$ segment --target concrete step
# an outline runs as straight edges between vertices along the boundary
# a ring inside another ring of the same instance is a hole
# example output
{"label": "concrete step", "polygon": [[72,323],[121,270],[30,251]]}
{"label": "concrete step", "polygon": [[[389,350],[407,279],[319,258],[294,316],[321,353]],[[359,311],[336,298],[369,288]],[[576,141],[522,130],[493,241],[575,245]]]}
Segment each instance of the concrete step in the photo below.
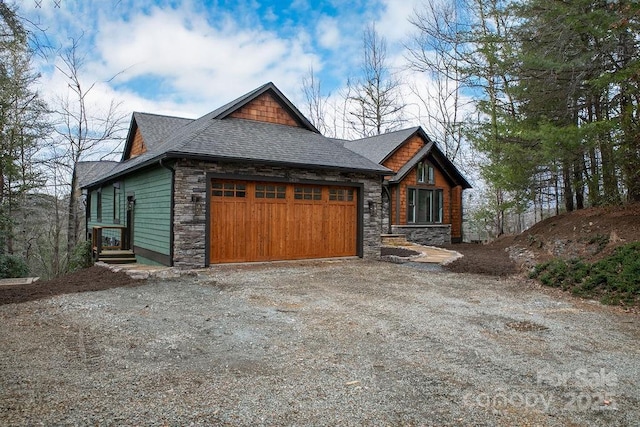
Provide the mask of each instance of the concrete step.
{"label": "concrete step", "polygon": [[381,237],[381,244],[384,246],[400,246],[409,244],[406,238],[406,235],[402,234],[382,234]]}
{"label": "concrete step", "polygon": [[135,256],[122,258],[110,257],[105,258],[101,256],[98,260],[98,261],[103,262],[107,264],[126,264],[135,263],[137,262]]}

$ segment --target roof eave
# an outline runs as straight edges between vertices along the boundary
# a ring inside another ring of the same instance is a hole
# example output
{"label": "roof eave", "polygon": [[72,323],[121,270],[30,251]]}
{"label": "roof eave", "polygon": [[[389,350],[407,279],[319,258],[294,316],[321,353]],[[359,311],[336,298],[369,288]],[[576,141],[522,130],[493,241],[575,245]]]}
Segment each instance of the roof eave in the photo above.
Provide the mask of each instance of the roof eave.
{"label": "roof eave", "polygon": [[133,139],[135,135],[135,131],[137,128],[137,123],[135,117],[136,112],[132,112],[131,118],[128,132],[125,141],[125,146],[122,154],[121,161],[126,160],[126,156],[128,156],[131,150]]}
{"label": "roof eave", "polygon": [[105,183],[113,181],[121,177],[152,165],[162,160],[169,159],[186,159],[212,161],[221,161],[233,163],[248,163],[274,166],[293,167],[305,169],[326,170],[354,173],[374,174],[382,176],[389,175],[392,171],[382,166],[376,169],[347,167],[328,165],[322,165],[306,163],[283,162],[279,161],[244,158],[197,154],[185,152],[169,151],[153,157],[132,167],[111,175],[106,176],[98,180],[86,184],[81,188],[91,188],[99,186]]}
{"label": "roof eave", "polygon": [[96,187],[108,182],[111,182],[121,177],[144,168],[149,166],[163,159],[168,158],[164,153],[155,156],[141,163],[111,175],[108,175],[98,180],[88,183],[80,188],[91,188]]}
{"label": "roof eave", "polygon": [[274,166],[279,166],[295,168],[323,170],[330,170],[343,172],[360,173],[383,175],[390,175],[391,170],[383,166],[375,169],[363,168],[345,167],[330,165],[324,165],[308,163],[301,163],[249,158],[229,157],[215,155],[197,154],[185,152],[170,151],[165,153],[167,158],[179,158],[210,161],[220,161],[234,163],[247,163]]}

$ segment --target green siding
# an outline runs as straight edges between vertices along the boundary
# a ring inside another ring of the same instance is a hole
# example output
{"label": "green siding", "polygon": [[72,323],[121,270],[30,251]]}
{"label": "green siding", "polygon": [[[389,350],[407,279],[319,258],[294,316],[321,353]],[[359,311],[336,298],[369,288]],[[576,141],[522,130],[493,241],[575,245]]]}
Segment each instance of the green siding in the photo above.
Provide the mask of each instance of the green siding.
{"label": "green siding", "polygon": [[124,188],[121,188],[121,192],[126,198],[126,194],[135,193],[134,224],[134,233],[133,244],[140,247],[166,255],[170,255],[171,183],[171,171],[159,167],[139,173],[127,178],[124,182]]}
{"label": "green siding", "polygon": [[143,265],[156,266],[162,266],[164,265],[160,263],[136,254],[136,262]]}
{"label": "green siding", "polygon": [[[165,168],[157,167],[136,173],[121,179],[119,191],[115,192],[119,195],[119,222],[114,222],[114,190],[113,183],[106,184],[101,188],[102,198],[102,217],[100,222],[97,221],[97,190],[91,191],[91,206],[89,228],[100,225],[104,226],[117,224],[128,226],[126,223],[127,195],[133,193],[136,200],[134,208],[134,228],[133,245],[140,247],[165,255],[170,255],[171,185],[171,172]],[[142,263],[151,263],[154,261],[141,259]]]}
{"label": "green siding", "polygon": [[102,202],[102,212],[101,221],[98,221],[98,190],[91,191],[91,200],[89,224],[89,228],[98,225],[112,225],[116,224],[125,225],[126,219],[126,198],[122,190],[122,182],[121,187],[118,191],[120,212],[119,221],[115,221],[114,214],[114,189],[113,184],[106,185],[100,189]]}

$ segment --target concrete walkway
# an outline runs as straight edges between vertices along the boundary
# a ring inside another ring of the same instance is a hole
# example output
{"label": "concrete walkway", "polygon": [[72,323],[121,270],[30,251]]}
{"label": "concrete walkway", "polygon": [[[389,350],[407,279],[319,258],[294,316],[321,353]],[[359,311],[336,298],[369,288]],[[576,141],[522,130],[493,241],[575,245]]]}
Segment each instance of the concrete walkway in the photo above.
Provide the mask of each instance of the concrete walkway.
{"label": "concrete walkway", "polygon": [[410,259],[412,262],[431,263],[445,265],[450,263],[464,256],[458,252],[432,246],[424,246],[411,243],[407,243],[406,245],[398,246],[399,247],[415,251],[422,254]]}

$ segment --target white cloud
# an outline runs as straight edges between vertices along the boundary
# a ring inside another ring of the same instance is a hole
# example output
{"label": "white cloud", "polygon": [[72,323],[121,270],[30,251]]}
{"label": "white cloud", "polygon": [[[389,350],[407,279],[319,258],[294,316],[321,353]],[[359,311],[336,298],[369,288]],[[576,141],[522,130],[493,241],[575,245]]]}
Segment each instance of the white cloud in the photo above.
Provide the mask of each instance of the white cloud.
{"label": "white cloud", "polygon": [[317,39],[320,46],[326,49],[335,49],[339,47],[341,38],[341,34],[339,28],[337,19],[327,17],[323,17],[318,23],[316,27]]}
{"label": "white cloud", "polygon": [[[151,76],[164,77],[180,97],[198,102],[209,99],[212,105],[210,109],[270,80],[283,82],[283,90],[297,87],[300,77],[312,62],[316,61],[315,55],[306,52],[303,45],[295,40],[285,40],[270,32],[239,28],[230,18],[216,27],[210,26],[204,18],[194,15],[187,9],[164,9],[154,8],[149,15],[139,14],[126,21],[121,19],[102,23],[96,38],[96,46],[106,69],[111,73],[127,69],[118,79],[119,84],[140,76]],[[292,77],[295,81],[295,86],[291,84]]]}
{"label": "white cloud", "polygon": [[412,30],[412,26],[409,21],[414,12],[414,9],[419,8],[423,0],[382,0],[383,6],[381,15],[376,24],[376,28],[387,40],[391,44],[401,42],[405,39]]}

